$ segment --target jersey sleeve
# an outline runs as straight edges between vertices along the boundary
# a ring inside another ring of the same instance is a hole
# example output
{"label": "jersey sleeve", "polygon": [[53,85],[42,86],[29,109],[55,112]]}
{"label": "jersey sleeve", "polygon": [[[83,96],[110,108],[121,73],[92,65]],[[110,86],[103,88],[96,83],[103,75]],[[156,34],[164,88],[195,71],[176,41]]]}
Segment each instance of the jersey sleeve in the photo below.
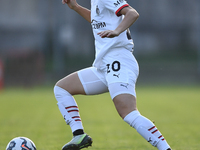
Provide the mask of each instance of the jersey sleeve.
{"label": "jersey sleeve", "polygon": [[124,7],[128,7],[130,5],[124,0],[101,0],[106,8],[114,12],[117,16],[121,16],[120,12]]}

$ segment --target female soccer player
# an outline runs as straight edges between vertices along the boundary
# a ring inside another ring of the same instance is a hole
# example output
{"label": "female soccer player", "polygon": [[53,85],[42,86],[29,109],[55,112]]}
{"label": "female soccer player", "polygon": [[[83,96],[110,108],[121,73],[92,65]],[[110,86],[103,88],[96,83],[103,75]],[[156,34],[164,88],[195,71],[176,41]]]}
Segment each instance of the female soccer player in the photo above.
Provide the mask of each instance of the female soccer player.
{"label": "female soccer player", "polygon": [[162,135],[151,121],[141,115],[136,106],[136,97],[135,86],[139,71],[138,63],[132,53],[134,45],[128,28],[136,21],[139,16],[138,12],[134,9],[124,0],[91,0],[91,10],[81,6],[74,0],[62,0],[62,4],[67,4],[69,8],[75,11],[89,22],[92,27],[95,40],[95,59],[92,66],[71,74],[60,80],[56,84],[54,88],[55,96],[58,102],[57,105],[67,124],[70,125],[73,135],[73,137],[71,141],[63,146],[62,150],[76,150],[91,146],[92,142],[92,138],[85,133],[83,127],[79,113],[78,107],[73,95],[79,94],[86,95],[94,95],[109,92],[116,108],[119,114],[123,119],[126,122],[131,126],[136,129],[139,134],[151,144],[161,150],[172,150]]}

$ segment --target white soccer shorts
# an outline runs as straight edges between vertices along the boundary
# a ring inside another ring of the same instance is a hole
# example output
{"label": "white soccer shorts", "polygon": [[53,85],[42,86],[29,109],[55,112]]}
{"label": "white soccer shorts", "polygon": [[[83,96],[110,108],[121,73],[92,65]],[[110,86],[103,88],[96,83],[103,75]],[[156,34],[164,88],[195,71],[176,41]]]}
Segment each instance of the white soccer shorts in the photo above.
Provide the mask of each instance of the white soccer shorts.
{"label": "white soccer shorts", "polygon": [[119,55],[113,56],[107,56],[107,57],[103,59],[103,61],[101,69],[98,69],[94,67],[91,67],[78,71],[78,75],[82,84],[87,95],[95,95],[107,92],[109,91],[112,99],[116,96],[122,94],[130,94],[135,96],[136,98],[135,86],[139,72],[139,69],[138,64],[135,58],[132,54],[129,53],[132,53],[128,51],[124,53],[123,54],[123,55],[118,58]]}

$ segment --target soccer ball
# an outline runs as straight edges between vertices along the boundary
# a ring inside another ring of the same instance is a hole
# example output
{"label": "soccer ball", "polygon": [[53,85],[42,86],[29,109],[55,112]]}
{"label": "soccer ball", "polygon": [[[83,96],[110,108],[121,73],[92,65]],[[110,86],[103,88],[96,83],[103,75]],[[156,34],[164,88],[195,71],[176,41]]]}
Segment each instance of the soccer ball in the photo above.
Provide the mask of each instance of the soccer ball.
{"label": "soccer ball", "polygon": [[17,137],[13,139],[8,143],[8,144],[6,148],[6,150],[36,150],[36,147],[34,143],[29,138],[25,137]]}

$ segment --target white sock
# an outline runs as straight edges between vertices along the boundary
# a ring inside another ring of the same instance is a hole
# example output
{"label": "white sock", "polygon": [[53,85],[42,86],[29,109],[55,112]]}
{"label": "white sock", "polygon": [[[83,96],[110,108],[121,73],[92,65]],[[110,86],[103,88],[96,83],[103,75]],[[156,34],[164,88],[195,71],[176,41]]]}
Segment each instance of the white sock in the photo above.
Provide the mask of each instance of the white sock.
{"label": "white sock", "polygon": [[72,95],[68,92],[62,88],[56,86],[55,85],[54,90],[55,97],[58,102],[57,104],[60,111],[63,116],[63,117],[68,125],[70,125],[72,132],[73,132],[79,129],[83,129],[82,121],[81,120],[78,107],[76,102]]}
{"label": "white sock", "polygon": [[139,111],[134,111],[130,113],[124,118],[124,121],[128,123],[131,126],[136,129],[139,134],[144,138],[152,145],[158,148],[158,150],[166,150],[170,147],[162,135],[156,127],[151,121],[140,114]]}

